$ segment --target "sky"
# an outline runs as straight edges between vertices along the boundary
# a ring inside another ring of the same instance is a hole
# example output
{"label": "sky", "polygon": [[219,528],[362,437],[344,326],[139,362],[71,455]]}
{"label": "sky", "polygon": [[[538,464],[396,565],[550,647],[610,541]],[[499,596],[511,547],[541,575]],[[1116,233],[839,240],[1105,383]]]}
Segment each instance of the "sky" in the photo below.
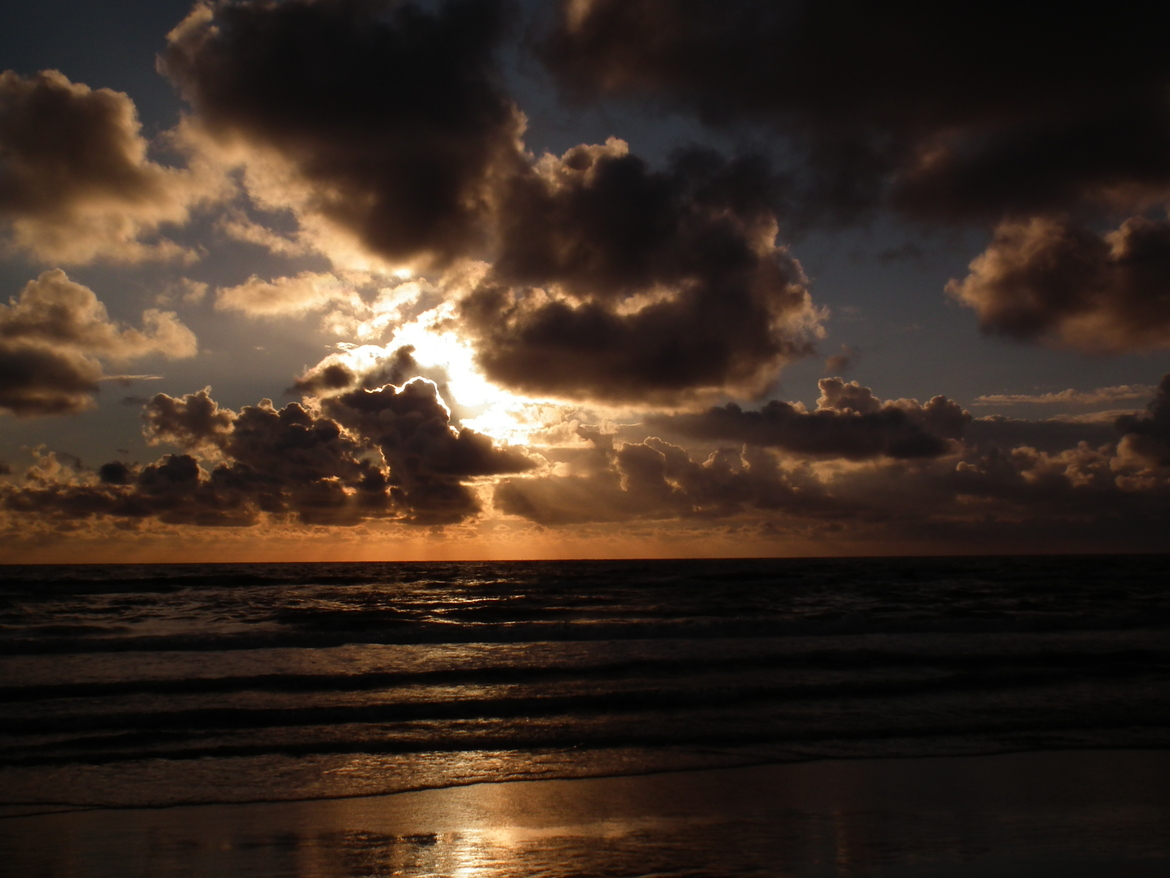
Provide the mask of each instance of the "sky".
{"label": "sky", "polygon": [[1165,551],[1170,504],[1170,59],[1163,46],[1170,10],[1124,2],[1081,12],[1063,4],[711,0],[222,0],[214,2],[44,0],[0,12],[0,562],[492,559]]}

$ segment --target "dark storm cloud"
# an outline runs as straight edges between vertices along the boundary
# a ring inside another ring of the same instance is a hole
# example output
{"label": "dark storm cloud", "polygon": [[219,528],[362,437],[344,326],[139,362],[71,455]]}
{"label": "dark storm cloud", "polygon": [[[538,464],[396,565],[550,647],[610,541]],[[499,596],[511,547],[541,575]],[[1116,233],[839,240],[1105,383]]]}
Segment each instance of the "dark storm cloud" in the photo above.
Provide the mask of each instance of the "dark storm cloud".
{"label": "dark storm cloud", "polygon": [[350,485],[366,473],[357,460],[365,449],[361,443],[348,437],[334,420],[316,417],[297,402],[278,410],[266,399],[256,406],[246,406],[237,413],[220,407],[210,396],[210,387],[178,398],[158,393],[144,408],[145,434],[152,443],[168,443],[191,449],[217,448],[233,462],[233,467],[250,472],[254,481],[267,481],[275,485],[295,485],[336,478]]}
{"label": "dark storm cloud", "polygon": [[0,339],[0,411],[6,410],[20,417],[69,413],[83,410],[93,405],[93,395],[98,392],[102,371],[100,364],[91,359],[72,352],[12,343]]}
{"label": "dark storm cloud", "polygon": [[148,437],[155,441],[167,441],[187,447],[216,447],[227,460],[212,472],[223,488],[247,496],[261,510],[272,513],[294,512],[303,520],[314,523],[354,524],[366,517],[391,513],[416,515],[403,506],[407,499],[400,489],[392,490],[386,472],[372,461],[372,444],[360,435],[344,431],[336,420],[315,415],[294,402],[277,411],[267,400],[256,406],[245,407],[238,413],[219,408],[206,390],[177,399],[159,393],[144,410]]}
{"label": "dark storm cloud", "polygon": [[922,0],[870,4],[831,0],[561,0],[559,19],[540,47],[545,61],[568,95],[580,101],[612,96],[645,97],[693,112],[710,124],[760,123],[789,136],[814,176],[809,197],[829,212],[856,211],[886,198],[913,215],[950,218],[1049,211],[1084,204],[1146,204],[1170,190],[1170,118],[1165,91],[1170,83],[1170,61],[1161,44],[1170,19],[1166,7],[1126,1],[1103,9],[1045,2],[1022,5],[1000,1],[959,7]]}
{"label": "dark storm cloud", "polygon": [[1123,433],[1122,450],[1130,452],[1157,466],[1170,466],[1170,373],[1162,377],[1153,401],[1148,405],[1146,414],[1142,416],[1134,415],[1123,416],[1116,421],[1116,428]]}
{"label": "dark storm cloud", "polygon": [[853,508],[851,528],[902,540],[954,541],[952,545],[969,547],[974,539],[984,546],[999,544],[1028,552],[1058,546],[1076,551],[1122,546],[1156,551],[1170,520],[1170,483],[1129,470],[1110,447],[1096,448],[1081,445],[1050,453],[1025,446],[1009,449],[968,450],[958,465],[941,466],[941,460],[926,467],[906,468],[905,462],[854,472],[836,487]]}
{"label": "dark storm cloud", "polygon": [[243,526],[260,522],[262,514],[294,518],[305,524],[353,525],[370,518],[388,518],[416,524],[457,523],[480,510],[474,490],[465,482],[475,477],[524,472],[536,464],[517,449],[497,447],[490,438],[469,429],[455,430],[433,384],[418,378],[399,388],[359,389],[323,400],[324,416],[294,402],[278,410],[267,400],[236,412],[219,407],[207,389],[177,398],[158,393],[143,410],[147,440],[196,450],[215,462],[206,473],[191,454],[170,455],[138,470],[116,460],[98,468],[98,482],[37,477],[24,488],[5,493],[5,505],[14,511],[39,512],[62,519],[102,516],[159,520],[176,524]]}
{"label": "dark storm cloud", "polygon": [[145,425],[144,432],[148,440],[154,443],[167,443],[186,448],[197,448],[204,445],[221,446],[232,429],[236,416],[232,410],[220,408],[217,402],[210,397],[210,387],[194,393],[175,398],[163,393],[157,394],[143,405],[142,415]]}
{"label": "dark storm cloud", "polygon": [[968,444],[974,447],[987,447],[993,445],[1005,450],[1026,446],[1051,454],[1073,447],[1083,441],[1093,448],[1116,442],[1119,436],[1112,420],[1087,421],[1075,419],[1055,418],[1036,421],[996,415],[974,419],[965,431],[964,437]]}
{"label": "dark storm cloud", "polygon": [[691,149],[675,153],[665,171],[652,171],[640,157],[630,154],[624,142],[610,139],[605,145],[578,145],[559,158],[547,155],[536,165],[536,173],[513,177],[502,199],[501,244],[494,268],[499,279],[518,284],[559,283],[572,293],[621,299],[660,285],[674,285],[691,278],[708,276],[754,262],[752,250],[762,242],[772,245],[779,185],[765,161],[757,157],[725,158],[713,152]]}
{"label": "dark storm cloud", "polygon": [[550,527],[594,522],[722,520],[729,527],[769,521],[775,534],[834,542],[868,540],[895,546],[932,541],[937,545],[970,546],[973,539],[1026,551],[1056,545],[1078,548],[1124,545],[1157,551],[1170,521],[1170,479],[1107,448],[1079,446],[1050,453],[1029,447],[965,449],[960,458],[914,459],[878,458],[844,467],[836,463],[787,465],[774,450],[747,445],[742,451],[721,450],[698,462],[684,449],[651,437],[640,443],[627,444],[608,454],[601,465],[573,475],[542,475],[503,480],[495,489],[496,508]]}
{"label": "dark storm cloud", "polygon": [[345,390],[355,385],[358,381],[358,376],[344,363],[335,361],[320,364],[296,379],[288,392],[295,393],[318,395]]}
{"label": "dark storm cloud", "polygon": [[321,401],[323,412],[379,450],[390,469],[390,483],[402,494],[403,502],[411,511],[411,520],[421,523],[446,523],[460,520],[480,510],[473,491],[464,482],[467,478],[522,472],[536,465],[518,450],[497,447],[489,437],[464,427],[456,432],[450,425],[450,414],[432,382],[415,378],[400,388],[390,385],[373,390],[359,389]]}
{"label": "dark storm cloud", "polygon": [[190,454],[169,455],[138,470],[115,460],[98,469],[99,483],[35,481],[23,489],[6,494],[6,506],[19,511],[41,511],[61,519],[107,516],[126,519],[155,518],[166,523],[206,526],[249,526],[260,522],[262,513],[294,517],[304,524],[353,525],[367,518],[398,514],[381,468],[369,460],[368,449],[342,431],[334,421],[317,417],[296,403],[277,411],[267,400],[236,413],[219,407],[206,390],[175,399],[158,393],[144,409],[148,439],[217,452],[221,461],[205,472]]}
{"label": "dark storm cloud", "polygon": [[971,263],[969,276],[948,285],[949,294],[977,311],[982,330],[1025,341],[1039,340],[1058,346],[1093,352],[1109,353],[1170,347],[1170,222],[1134,217],[1104,237],[1072,221],[1041,219],[1000,224],[988,249]]}
{"label": "dark storm cloud", "polygon": [[923,405],[907,400],[882,402],[866,387],[832,378],[819,381],[822,394],[813,413],[783,401],[771,401],[758,411],[745,410],[733,403],[698,414],[648,417],[648,425],[695,439],[725,441],[782,449],[792,453],[817,457],[859,460],[877,457],[904,458],[937,457],[955,449],[949,440],[960,438],[970,418],[957,404],[938,396]]}
{"label": "dark storm cloud", "polygon": [[522,117],[500,86],[494,56],[506,25],[505,4],[496,0],[451,0],[434,9],[388,0],[237,2],[202,3],[172,33],[161,65],[195,109],[202,126],[227,144],[240,141],[272,151],[291,164],[304,187],[302,209],[352,232],[369,250],[390,258],[445,263],[482,243],[490,207],[493,177],[519,167]]}
{"label": "dark storm cloud", "polygon": [[364,475],[365,469],[357,459],[363,450],[363,445],[343,432],[337,423],[327,418],[316,417],[298,403],[291,403],[279,410],[266,401],[257,406],[245,406],[236,417],[231,432],[221,443],[224,452],[240,467],[245,467],[259,477],[281,483],[298,485],[335,477],[346,484],[353,484]]}
{"label": "dark storm cloud", "polygon": [[827,501],[819,487],[799,471],[783,471],[774,454],[758,448],[741,452],[717,451],[703,461],[693,461],[685,449],[651,436],[641,443],[627,443],[615,450],[610,448],[593,467],[577,475],[545,475],[532,478],[515,478],[502,481],[493,493],[496,509],[549,526],[588,522],[728,517],[752,510],[790,509],[796,512]]}
{"label": "dark storm cloud", "polygon": [[389,385],[401,387],[416,378],[422,378],[433,384],[449,416],[450,425],[457,428],[463,420],[481,414],[483,409],[460,404],[451,389],[447,370],[441,366],[424,366],[416,360],[414,345],[404,345],[369,363],[365,363],[360,371],[350,365],[344,353],[331,355],[298,377],[286,393],[297,393],[310,397],[328,397],[359,389],[374,391]]}
{"label": "dark storm cloud", "polygon": [[168,455],[136,472],[120,463],[103,464],[100,484],[33,479],[23,488],[6,490],[0,497],[4,507],[11,511],[65,521],[72,521],[104,516],[127,520],[154,518],[168,524],[209,526],[250,526],[258,521],[258,508],[248,494],[226,485],[221,467],[205,477],[197,461],[189,455]]}
{"label": "dark storm cloud", "polygon": [[0,226],[14,245],[40,259],[60,263],[83,263],[98,259],[121,261],[191,256],[175,243],[164,240],[143,244],[163,223],[183,223],[187,218],[189,205],[214,193],[214,184],[191,173],[164,167],[149,160],[133,103],[125,94],[73,83],[57,71],[49,70],[25,78],[9,70],[0,74]]}
{"label": "dark storm cloud", "polygon": [[654,418],[648,426],[709,441],[733,441],[738,448],[717,448],[704,460],[694,458],[695,452],[659,438],[623,443],[611,432],[582,427],[577,433],[593,446],[544,450],[553,468],[499,482],[493,499],[498,510],[552,527],[591,522],[721,520],[728,523],[769,521],[782,533],[816,539],[863,539],[887,541],[953,540],[956,547],[984,537],[1023,548],[1029,544],[1104,545],[1119,539],[1144,547],[1157,544],[1157,535],[1170,521],[1170,431],[1163,422],[1170,409],[1170,380],[1167,376],[1147,415],[1120,419],[1121,443],[1112,425],[1046,422],[974,423],[958,405],[940,396],[923,405],[910,400],[883,401],[858,383],[825,378],[815,413],[777,403],[751,413],[730,405],[701,414]]}
{"label": "dark storm cloud", "polygon": [[62,270],[51,270],[25,285],[18,298],[11,298],[6,306],[0,302],[0,408],[22,417],[77,412],[93,406],[93,397],[105,375],[100,360],[123,362],[152,354],[176,358],[194,356],[197,347],[195,337],[174,313],[150,309],[143,313],[144,329],[124,327],[110,320],[105,306],[89,288],[71,281]]}
{"label": "dark storm cloud", "polygon": [[775,243],[774,182],[766,165],[756,159],[727,160],[707,152],[689,151],[675,155],[666,171],[652,171],[618,140],[600,146],[579,146],[559,158],[546,156],[530,174],[513,178],[504,195],[498,259],[489,274],[461,303],[462,315],[479,341],[479,362],[491,379],[526,392],[580,399],[679,399],[704,388],[760,392],[785,360],[809,354],[820,316],[811,304],[800,267]]}
{"label": "dark storm cloud", "polygon": [[101,484],[122,485],[128,485],[132,483],[134,476],[133,470],[123,462],[113,461],[100,466],[98,472]]}
{"label": "dark storm cloud", "polygon": [[[274,154],[292,169],[293,182],[277,183],[280,171],[244,175],[248,186],[268,174],[259,201],[290,204],[304,222],[323,219],[356,235],[367,249],[389,259],[435,267],[468,257],[488,257],[492,268],[463,300],[462,316],[478,343],[479,362],[490,378],[521,391],[581,399],[680,399],[702,390],[762,391],[785,360],[810,354],[821,316],[811,305],[799,267],[775,242],[783,184],[759,158],[729,160],[697,149],[678,154],[664,171],[652,171],[618,140],[532,161],[521,149],[522,116],[503,90],[494,56],[506,26],[505,3],[456,0],[430,7],[370,0],[225,2],[200,5],[173,33],[162,65],[194,107],[199,124],[227,146],[246,144],[261,167]],[[252,284],[231,292],[244,306],[269,303],[275,292]],[[336,369],[305,377],[306,387],[340,389],[344,374]],[[318,301],[320,291],[306,288],[296,301]]]}

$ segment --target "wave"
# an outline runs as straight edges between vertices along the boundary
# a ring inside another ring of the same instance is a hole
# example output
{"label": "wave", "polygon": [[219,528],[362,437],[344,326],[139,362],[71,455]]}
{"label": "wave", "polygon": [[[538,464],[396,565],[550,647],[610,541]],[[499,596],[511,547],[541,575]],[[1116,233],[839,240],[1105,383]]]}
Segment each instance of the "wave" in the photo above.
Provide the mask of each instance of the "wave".
{"label": "wave", "polygon": [[978,635],[1156,630],[1170,628],[1170,613],[1134,612],[1091,617],[1049,618],[939,619],[909,620],[853,617],[819,620],[736,619],[732,620],[635,620],[623,623],[589,620],[481,623],[390,622],[376,618],[339,620],[331,632],[332,621],[327,618],[306,622],[302,629],[264,634],[208,634],[128,635],[124,629],[65,624],[23,629],[20,635],[0,635],[0,655],[52,655],[121,652],[209,651],[293,648],[326,649],[351,644],[396,645],[555,642],[559,643],[639,640],[804,637],[832,637],[844,635],[955,634]]}
{"label": "wave", "polygon": [[877,670],[883,668],[925,668],[949,671],[971,671],[988,680],[995,671],[1004,674],[1004,681],[1045,670],[1055,674],[1067,673],[1085,677],[1148,675],[1170,672],[1170,647],[1086,650],[1082,647],[1062,649],[975,651],[951,654],[928,651],[902,652],[872,648],[823,650],[685,658],[632,659],[613,662],[584,663],[580,661],[524,666],[509,665],[431,669],[419,671],[315,674],[276,673],[241,676],[195,676],[52,683],[36,685],[0,685],[0,702],[11,703],[71,698],[103,699],[131,695],[163,695],[220,694],[249,692],[302,693],[366,692],[407,687],[451,685],[470,688],[494,685],[510,686],[561,681],[600,682],[647,675],[668,679],[723,672],[777,670]]}

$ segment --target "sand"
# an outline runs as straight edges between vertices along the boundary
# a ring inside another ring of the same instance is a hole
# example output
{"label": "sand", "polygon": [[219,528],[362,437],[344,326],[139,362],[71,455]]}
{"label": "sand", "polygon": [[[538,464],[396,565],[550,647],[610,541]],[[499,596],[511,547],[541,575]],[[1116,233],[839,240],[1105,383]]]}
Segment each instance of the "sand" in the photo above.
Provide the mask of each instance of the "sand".
{"label": "sand", "polygon": [[1134,878],[1170,876],[1170,751],[1104,751],[1015,754],[983,757],[829,761],[615,778],[490,784],[357,799],[60,813],[0,820],[0,871],[7,875],[83,878],[102,876],[296,876],[300,878],[406,875],[480,876],[667,875],[869,876],[888,878],[1044,876]]}

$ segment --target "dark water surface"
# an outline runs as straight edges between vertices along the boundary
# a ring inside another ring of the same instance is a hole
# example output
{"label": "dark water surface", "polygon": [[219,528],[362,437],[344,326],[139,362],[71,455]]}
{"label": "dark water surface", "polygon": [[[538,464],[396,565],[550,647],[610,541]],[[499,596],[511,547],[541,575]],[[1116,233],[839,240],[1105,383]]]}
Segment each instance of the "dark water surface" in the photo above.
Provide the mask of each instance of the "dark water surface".
{"label": "dark water surface", "polygon": [[1044,750],[1170,748],[1170,603],[1166,557],[1124,557],[377,564],[301,564],[6,567],[0,574],[0,805],[8,815],[65,807],[114,807],[324,799],[491,781],[561,778],[830,758],[946,756]]}

